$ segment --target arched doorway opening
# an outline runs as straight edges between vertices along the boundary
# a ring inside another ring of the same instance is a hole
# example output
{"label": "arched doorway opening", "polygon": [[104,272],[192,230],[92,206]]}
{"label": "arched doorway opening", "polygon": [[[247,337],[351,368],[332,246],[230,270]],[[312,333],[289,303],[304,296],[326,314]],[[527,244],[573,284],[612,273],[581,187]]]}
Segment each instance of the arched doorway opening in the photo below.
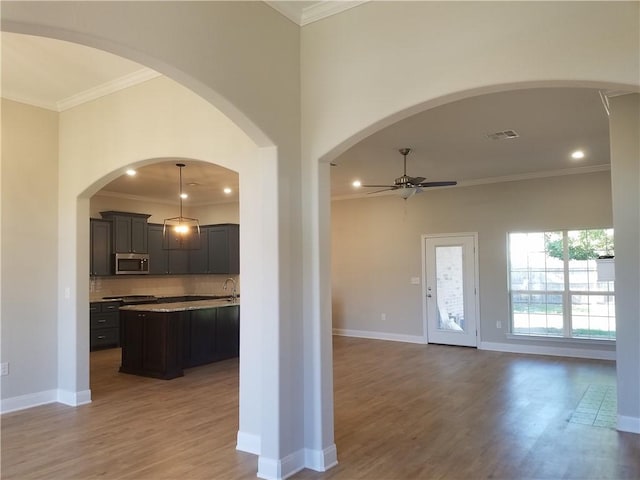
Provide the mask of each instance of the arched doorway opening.
{"label": "arched doorway opening", "polygon": [[[60,147],[58,175],[64,185],[59,188],[58,245],[58,287],[53,287],[60,295],[55,330],[59,331],[57,347],[57,386],[51,399],[72,405],[90,402],[88,351],[88,321],[86,301],[89,297],[89,285],[86,281],[88,245],[87,219],[89,215],[89,198],[101,187],[121,174],[124,168],[147,164],[160,157],[198,158],[208,162],[226,166],[239,172],[243,193],[240,199],[240,220],[246,233],[241,239],[243,288],[247,301],[242,311],[246,319],[254,318],[256,324],[247,319],[241,330],[243,355],[241,389],[242,404],[238,448],[258,454],[262,429],[259,402],[261,394],[260,369],[263,340],[260,334],[264,318],[279,318],[269,313],[272,303],[268,307],[264,305],[265,298],[277,298],[272,289],[278,290],[277,281],[267,280],[277,269],[278,260],[277,241],[270,241],[276,233],[278,198],[272,187],[278,161],[277,151],[255,127],[248,127],[262,143],[261,147],[207,101],[165,77],[152,79],[137,91],[121,91],[90,106],[79,106],[63,113],[58,139]],[[118,112],[107,113],[118,101],[118,95],[127,105]],[[264,212],[255,208],[258,203],[264,207]],[[271,250],[272,255],[262,255]]]}

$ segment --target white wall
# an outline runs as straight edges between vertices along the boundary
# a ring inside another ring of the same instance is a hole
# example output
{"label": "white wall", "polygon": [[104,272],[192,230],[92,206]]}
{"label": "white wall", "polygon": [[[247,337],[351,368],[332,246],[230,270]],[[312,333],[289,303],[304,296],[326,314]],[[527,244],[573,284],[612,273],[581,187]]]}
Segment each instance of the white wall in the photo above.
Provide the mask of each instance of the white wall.
{"label": "white wall", "polygon": [[609,83],[638,86],[640,62],[638,39],[640,4],[635,2],[434,2],[369,2],[335,16],[305,26],[302,30],[303,136],[306,153],[317,159],[328,153],[334,157],[365,136],[406,116],[436,105],[475,94],[504,90],[512,86],[529,87],[570,82],[569,86]]}
{"label": "white wall", "polygon": [[617,342],[618,414],[618,429],[640,433],[640,94],[631,94],[612,98],[610,123],[611,135],[611,152],[613,195],[613,214],[616,245],[615,249],[616,281],[617,285],[624,285],[625,289],[616,293],[616,318],[626,326],[620,333]]}
{"label": "white wall", "polygon": [[1,377],[1,399],[29,396],[34,403],[49,400],[56,388],[57,324],[56,320],[57,300],[57,222],[58,116],[54,112],[2,99],[2,141],[1,228],[2,235],[1,254],[1,350],[0,361],[10,363],[10,375]]}
{"label": "white wall", "polygon": [[[603,172],[454,188],[428,190],[405,201],[397,195],[332,201],[333,293],[333,324],[336,329],[360,331],[364,334],[387,334],[412,337],[417,341],[424,336],[422,286],[409,284],[411,277],[422,277],[422,254],[421,235],[428,234],[478,232],[479,290],[481,325],[481,342],[519,343],[506,338],[509,315],[507,287],[507,236],[509,232],[612,227],[610,173]],[[496,321],[502,321],[502,329],[496,329]],[[386,321],[381,321],[381,313],[386,313]],[[541,346],[549,343],[537,342]]]}

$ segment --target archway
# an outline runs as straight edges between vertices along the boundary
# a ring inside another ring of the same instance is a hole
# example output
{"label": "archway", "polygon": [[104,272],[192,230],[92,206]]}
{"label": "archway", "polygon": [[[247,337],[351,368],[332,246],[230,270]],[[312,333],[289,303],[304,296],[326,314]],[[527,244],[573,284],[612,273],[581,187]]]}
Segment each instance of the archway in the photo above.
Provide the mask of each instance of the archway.
{"label": "archway", "polygon": [[[61,114],[64,118],[60,133],[60,160],[59,177],[63,178],[58,200],[60,205],[58,222],[59,240],[58,256],[59,260],[58,290],[62,299],[58,305],[58,386],[55,400],[76,406],[90,401],[89,384],[86,301],[88,297],[88,284],[84,281],[87,270],[88,235],[87,224],[89,198],[100,187],[121,173],[125,166],[143,165],[154,160],[139,160],[170,156],[198,158],[237,170],[241,175],[241,215],[243,226],[241,245],[243,252],[242,272],[247,299],[253,297],[242,309],[247,320],[242,327],[243,346],[240,428],[237,448],[259,454],[271,443],[262,437],[260,399],[264,393],[259,366],[265,364],[262,359],[264,340],[259,331],[267,324],[265,317],[278,323],[277,307],[278,279],[269,278],[278,271],[279,256],[276,235],[278,203],[277,193],[272,188],[276,175],[278,160],[277,150],[255,126],[249,128],[263,144],[261,148],[222,114],[203,99],[164,77],[145,85],[151,92],[118,92],[124,95],[133,94],[141,103],[134,107],[135,100],[108,121],[103,110],[114,97],[96,102],[103,104],[87,108],[80,107]],[[81,140],[89,138],[105,147],[102,157]],[[217,132],[219,139],[211,140],[211,132]],[[111,121],[118,123],[121,127],[112,128]],[[261,212],[255,205],[262,205],[266,210]]]}
{"label": "archway", "polygon": [[[503,91],[520,90],[541,87],[539,82],[530,83],[524,82],[517,85],[498,85],[469,91],[457,92],[444,97],[425,102],[415,107],[403,110],[393,115],[376,122],[332,149],[324,156],[320,158],[319,168],[321,172],[329,168],[322,162],[331,162],[339,158],[340,153],[345,151],[358,143],[361,139],[369,137],[382,130],[387,126],[392,125],[419,112],[423,112],[435,106],[443,105],[451,101],[474,97],[478,95]],[[562,82],[548,81],[541,84],[545,87],[573,87],[578,88],[588,86],[592,88],[597,88],[603,91],[620,90],[631,92],[637,91],[639,87],[632,85],[621,85],[613,83],[601,82],[578,82],[566,81]],[[626,328],[624,317],[619,317],[621,325],[620,331],[623,336]],[[624,419],[625,425],[620,423],[620,430],[627,430],[630,423]],[[321,183],[327,176],[320,175]],[[329,187],[327,182],[321,189]],[[326,204],[327,211],[331,208]],[[392,145],[389,147],[396,147],[399,145]],[[331,286],[327,285],[328,292]],[[321,259],[320,264],[325,263]],[[621,289],[626,288],[622,284]],[[321,205],[322,209],[326,205]],[[611,358],[607,356],[602,358]]]}

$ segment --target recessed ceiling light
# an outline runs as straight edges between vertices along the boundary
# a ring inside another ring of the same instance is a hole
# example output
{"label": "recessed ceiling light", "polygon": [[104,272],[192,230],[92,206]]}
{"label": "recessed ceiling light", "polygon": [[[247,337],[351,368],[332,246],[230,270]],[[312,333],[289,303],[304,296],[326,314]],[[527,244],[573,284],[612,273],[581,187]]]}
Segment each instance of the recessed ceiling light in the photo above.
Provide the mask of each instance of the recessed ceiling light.
{"label": "recessed ceiling light", "polygon": [[574,159],[581,159],[585,157],[585,156],[584,152],[580,150],[575,150],[577,151],[572,152],[571,157]]}
{"label": "recessed ceiling light", "polygon": [[183,200],[184,199],[188,198],[188,194],[184,193],[181,193],[180,196]]}
{"label": "recessed ceiling light", "polygon": [[186,186],[194,187],[199,186],[199,184],[195,182],[191,182],[186,184],[188,185]]}
{"label": "recessed ceiling light", "polygon": [[132,169],[128,169],[126,172],[127,175],[130,176],[135,176],[137,172],[136,171]]}
{"label": "recessed ceiling light", "polygon": [[232,193],[232,189],[228,187],[225,187],[223,190],[224,193],[227,194],[227,195]]}
{"label": "recessed ceiling light", "polygon": [[361,187],[362,184],[360,180],[356,180],[352,182],[352,186],[355,188],[357,188]]}

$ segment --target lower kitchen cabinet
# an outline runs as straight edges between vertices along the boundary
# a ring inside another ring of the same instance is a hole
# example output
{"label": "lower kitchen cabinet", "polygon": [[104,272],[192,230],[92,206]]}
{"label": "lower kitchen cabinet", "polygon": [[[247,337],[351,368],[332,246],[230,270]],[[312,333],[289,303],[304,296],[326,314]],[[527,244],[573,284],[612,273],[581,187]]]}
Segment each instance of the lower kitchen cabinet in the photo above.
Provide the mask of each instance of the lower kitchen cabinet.
{"label": "lower kitchen cabinet", "polygon": [[150,305],[148,310],[121,310],[122,338],[122,357],[121,372],[164,379],[171,379],[183,375],[183,369],[239,356],[239,339],[240,309],[238,304],[228,306],[170,312],[156,312]]}
{"label": "lower kitchen cabinet", "polygon": [[114,347],[118,347],[120,343],[120,335],[119,302],[94,302],[90,304],[90,349],[93,350],[101,348]]}
{"label": "lower kitchen cabinet", "polygon": [[150,312],[124,311],[121,314],[122,326],[122,359],[120,372],[134,374],[163,379],[172,379],[183,375],[182,363],[182,317],[185,312]]}
{"label": "lower kitchen cabinet", "polygon": [[235,305],[217,309],[216,326],[214,337],[215,341],[214,352],[215,350],[215,360],[222,360],[239,356],[239,337],[240,333],[239,326],[240,318],[240,305]]}

